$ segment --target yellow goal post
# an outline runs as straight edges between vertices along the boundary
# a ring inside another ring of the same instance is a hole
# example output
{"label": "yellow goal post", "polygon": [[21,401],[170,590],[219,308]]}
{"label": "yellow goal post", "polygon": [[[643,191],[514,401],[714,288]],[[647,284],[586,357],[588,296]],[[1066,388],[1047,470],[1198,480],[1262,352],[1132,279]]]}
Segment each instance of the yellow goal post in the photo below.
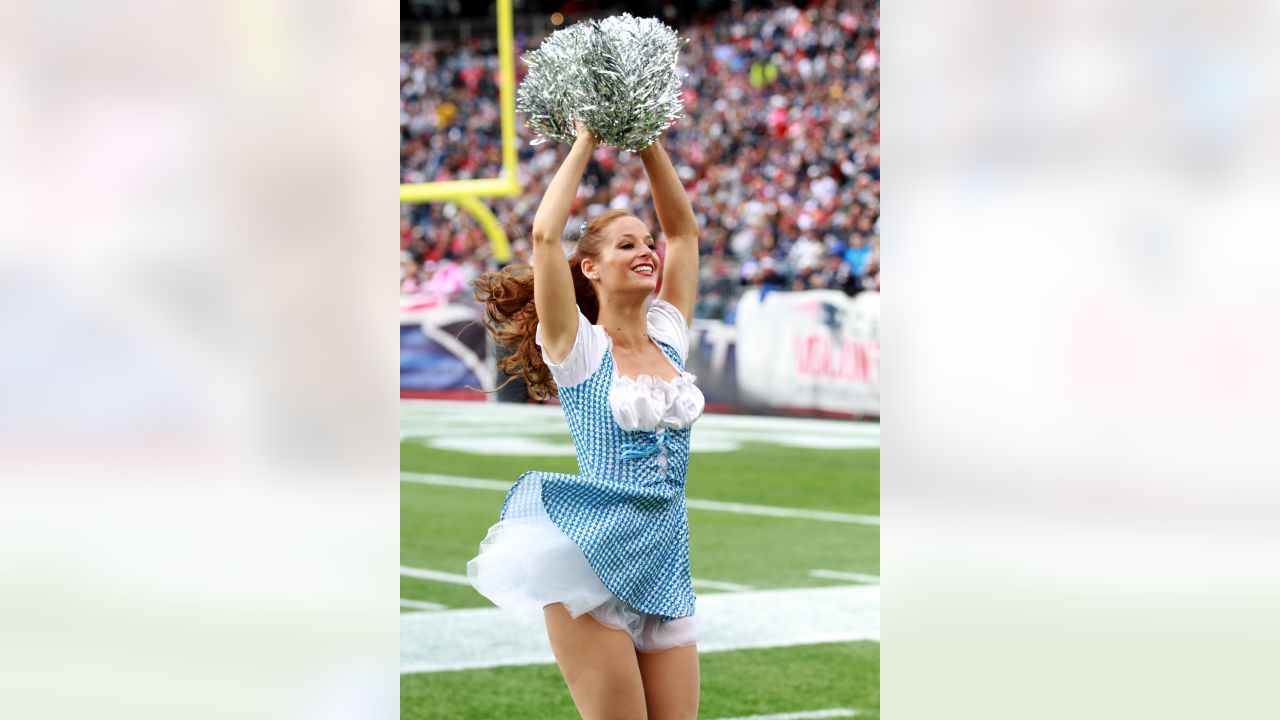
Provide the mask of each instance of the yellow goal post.
{"label": "yellow goal post", "polygon": [[515,196],[521,192],[517,171],[515,112],[515,78],[512,0],[497,0],[497,21],[502,159],[501,177],[480,179],[420,183],[404,183],[400,185],[400,203],[417,204],[436,202],[452,202],[475,218],[491,243],[495,258],[502,263],[511,260],[511,251],[506,233],[488,206],[480,198]]}

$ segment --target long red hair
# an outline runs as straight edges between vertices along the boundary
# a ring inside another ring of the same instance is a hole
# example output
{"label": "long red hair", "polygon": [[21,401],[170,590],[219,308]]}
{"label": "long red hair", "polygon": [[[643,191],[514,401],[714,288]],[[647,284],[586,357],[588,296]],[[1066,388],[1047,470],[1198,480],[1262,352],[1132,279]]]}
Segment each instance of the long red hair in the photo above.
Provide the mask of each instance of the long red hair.
{"label": "long red hair", "polygon": [[[518,378],[523,379],[532,398],[540,401],[558,394],[558,389],[535,341],[538,320],[534,299],[534,274],[531,264],[514,264],[497,271],[481,274],[474,282],[474,297],[484,305],[484,325],[497,344],[511,350],[511,354],[498,362],[498,367],[510,377],[501,387]],[[613,208],[590,220],[578,241],[576,248],[568,259],[578,308],[591,324],[597,323],[599,304],[594,287],[581,271],[582,258],[598,259],[604,239],[604,229],[619,217],[636,217],[632,212]]]}

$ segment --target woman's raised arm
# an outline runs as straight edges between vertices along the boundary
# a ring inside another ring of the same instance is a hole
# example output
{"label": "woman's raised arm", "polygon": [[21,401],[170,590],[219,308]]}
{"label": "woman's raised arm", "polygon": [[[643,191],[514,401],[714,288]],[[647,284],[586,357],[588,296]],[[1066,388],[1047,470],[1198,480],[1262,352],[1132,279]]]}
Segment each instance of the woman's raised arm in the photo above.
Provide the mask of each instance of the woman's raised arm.
{"label": "woman's raised arm", "polygon": [[670,303],[680,311],[688,324],[691,320],[696,297],[699,266],[698,225],[687,195],[661,143],[661,138],[640,153],[651,187],[656,212],[666,240],[666,249],[663,267],[662,285],[659,298]]}
{"label": "woman's raised arm", "polygon": [[560,363],[572,350],[578,326],[578,315],[573,282],[561,240],[583,173],[596,144],[595,136],[579,123],[577,139],[552,180],[535,214],[532,230],[532,259],[534,270],[534,300],[541,332],[542,344],[552,362]]}

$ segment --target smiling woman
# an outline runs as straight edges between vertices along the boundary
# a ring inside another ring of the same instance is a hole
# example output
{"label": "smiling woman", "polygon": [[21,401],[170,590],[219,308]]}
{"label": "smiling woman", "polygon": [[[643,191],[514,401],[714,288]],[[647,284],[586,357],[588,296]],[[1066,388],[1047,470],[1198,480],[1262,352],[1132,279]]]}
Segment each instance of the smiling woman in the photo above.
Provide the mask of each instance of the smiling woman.
{"label": "smiling woman", "polygon": [[477,278],[475,292],[486,308],[486,324],[497,342],[513,349],[501,369],[524,378],[533,397],[559,396],[573,440],[581,475],[528,471],[517,480],[467,573],[476,589],[499,606],[529,620],[543,620],[560,667],[582,717],[598,717],[607,709],[634,717],[695,718],[698,705],[699,669],[695,644],[699,635],[689,557],[689,533],[684,492],[692,424],[701,416],[706,401],[685,367],[698,272],[698,227],[690,203],[663,148],[658,142],[640,151],[666,241],[666,263],[659,257],[651,229],[629,212],[613,209],[583,224],[575,249],[567,258],[560,240],[587,161],[596,146],[596,137],[579,122],[577,138],[540,204],[532,225],[533,267],[509,268]]}
{"label": "smiling woman", "polygon": [[[511,349],[511,354],[501,359],[497,366],[512,378],[506,382],[523,379],[531,397],[540,400],[557,394],[557,385],[540,349],[545,329],[536,302],[535,271],[528,265],[518,265],[482,275],[475,281],[476,295],[485,305],[485,324],[499,345]],[[638,243],[635,239],[637,227],[650,244],[653,238],[643,223],[631,213],[623,210],[610,210],[582,224],[576,246],[566,260],[549,261],[566,264],[572,281],[573,299],[579,313],[591,324],[597,324],[600,316],[600,294],[598,290],[602,271],[609,273],[608,284],[643,282],[653,275],[659,260],[649,244],[648,258],[640,258],[636,264],[650,266],[649,277],[629,278],[629,265],[623,260],[623,271],[617,271],[618,255],[635,254]],[[649,279],[647,284],[638,287],[651,294],[656,281]],[[622,226],[630,231],[624,240],[615,226]],[[556,358],[563,359],[564,352],[554,353]]]}

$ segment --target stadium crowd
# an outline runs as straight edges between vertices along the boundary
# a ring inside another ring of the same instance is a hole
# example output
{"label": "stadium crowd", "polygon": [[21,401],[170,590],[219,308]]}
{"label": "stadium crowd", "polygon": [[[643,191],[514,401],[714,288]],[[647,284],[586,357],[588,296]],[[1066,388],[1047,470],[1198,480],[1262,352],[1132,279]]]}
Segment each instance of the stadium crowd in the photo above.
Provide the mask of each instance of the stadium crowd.
{"label": "stadium crowd", "polygon": [[[696,317],[732,320],[735,300],[744,290],[758,287],[760,291],[838,288],[851,295],[879,287],[879,2],[824,0],[805,7],[738,8],[677,29],[690,41],[680,56],[686,113],[663,140],[692,198],[702,229],[702,279]],[[502,169],[496,55],[481,54],[479,44],[415,47],[401,54],[401,183],[497,177]],[[482,230],[452,203],[401,205],[402,294],[452,300],[466,296],[467,283],[483,270],[497,266]],[[612,206],[633,210],[657,232],[642,165],[636,157],[602,145],[587,168],[570,230],[582,219]],[[530,145],[532,134],[518,119],[520,180],[524,190],[520,197],[491,199],[491,207],[511,238],[515,262],[527,262],[529,250],[526,238],[537,205],[565,150],[552,144]],[[517,48],[536,49],[541,37],[516,36]],[[523,76],[523,63],[517,59],[517,79]]]}

